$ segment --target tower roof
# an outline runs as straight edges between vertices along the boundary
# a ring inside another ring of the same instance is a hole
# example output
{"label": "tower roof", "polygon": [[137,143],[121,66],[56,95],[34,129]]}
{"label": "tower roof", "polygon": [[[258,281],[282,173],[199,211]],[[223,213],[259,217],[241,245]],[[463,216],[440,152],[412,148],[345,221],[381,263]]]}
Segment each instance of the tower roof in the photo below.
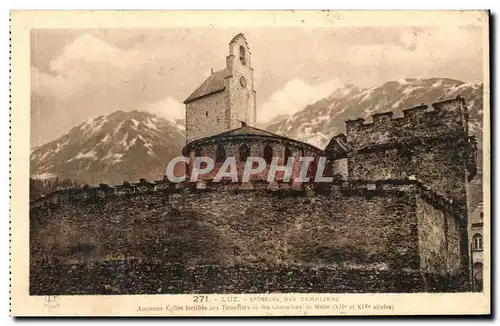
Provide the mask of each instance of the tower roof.
{"label": "tower roof", "polygon": [[205,96],[223,91],[225,88],[225,78],[229,76],[230,73],[228,69],[223,69],[213,73],[193,92],[184,100],[185,104],[192,101]]}

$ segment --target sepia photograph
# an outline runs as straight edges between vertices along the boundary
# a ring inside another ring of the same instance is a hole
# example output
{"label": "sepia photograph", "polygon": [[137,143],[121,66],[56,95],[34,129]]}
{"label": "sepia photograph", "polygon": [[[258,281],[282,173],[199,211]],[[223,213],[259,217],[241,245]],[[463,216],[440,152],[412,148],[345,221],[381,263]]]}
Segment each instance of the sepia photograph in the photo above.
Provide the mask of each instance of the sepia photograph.
{"label": "sepia photograph", "polygon": [[[106,22],[104,13],[73,13],[76,21],[70,23],[71,12],[46,14],[16,12],[12,22],[12,48],[22,53],[12,71],[25,81],[20,108],[13,93],[13,148],[13,166],[20,208],[12,233],[19,245],[12,263],[24,275],[17,289],[23,297],[38,298],[46,313],[57,315],[65,300],[113,297],[169,298],[169,303],[149,304],[146,299],[125,314],[238,315],[340,314],[398,314],[394,295],[441,294],[448,301],[461,294],[480,305],[474,313],[489,310],[489,131],[488,12],[372,12],[369,20],[362,12],[285,12],[261,12],[179,12],[133,13],[146,23],[126,25],[132,13],[107,12],[117,19]],[[393,295],[392,300],[360,305],[366,295]],[[164,24],[147,24],[148,19]],[[176,301],[174,295],[190,301]]]}

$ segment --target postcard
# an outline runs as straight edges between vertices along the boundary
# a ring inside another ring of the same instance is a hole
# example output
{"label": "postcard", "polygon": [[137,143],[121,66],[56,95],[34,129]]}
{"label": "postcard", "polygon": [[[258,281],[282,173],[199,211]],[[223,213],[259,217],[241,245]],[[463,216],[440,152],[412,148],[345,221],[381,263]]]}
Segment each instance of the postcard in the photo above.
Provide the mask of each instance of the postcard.
{"label": "postcard", "polygon": [[489,11],[295,11],[11,11],[11,83],[11,316],[305,316],[490,314],[490,174]]}

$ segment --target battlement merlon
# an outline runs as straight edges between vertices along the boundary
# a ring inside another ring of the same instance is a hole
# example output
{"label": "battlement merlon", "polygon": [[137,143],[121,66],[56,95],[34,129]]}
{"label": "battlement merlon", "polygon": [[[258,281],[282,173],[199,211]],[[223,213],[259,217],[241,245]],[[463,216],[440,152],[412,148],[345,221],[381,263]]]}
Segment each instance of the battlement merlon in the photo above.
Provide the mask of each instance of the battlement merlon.
{"label": "battlement merlon", "polygon": [[403,110],[403,117],[395,117],[394,112],[388,112],[373,114],[371,123],[366,123],[366,119],[360,118],[346,121],[347,141],[352,149],[357,150],[374,146],[383,145],[417,139],[435,139],[445,137],[457,137],[466,139],[468,136],[468,114],[465,100],[459,96],[457,98],[443,101],[432,104],[433,111],[426,105],[421,105],[411,108]]}
{"label": "battlement merlon", "polygon": [[428,108],[428,106],[426,105],[421,105],[415,107],[403,110],[402,109],[404,117],[412,118],[424,115]]}
{"label": "battlement merlon", "polygon": [[348,120],[344,123],[346,123],[346,129],[348,135],[349,133],[349,131],[358,129],[365,124],[365,119],[363,118],[358,118],[353,120]]}
{"label": "battlement merlon", "polygon": [[373,123],[378,123],[383,122],[383,121],[392,119],[394,114],[392,111],[382,113],[374,114],[372,116]]}
{"label": "battlement merlon", "polygon": [[[131,195],[154,196],[154,193],[162,192],[168,196],[181,194],[185,191],[195,193],[200,192],[239,191],[263,191],[267,190],[269,194],[278,194],[282,196],[296,196],[300,193],[305,197],[313,195],[334,196],[374,196],[393,191],[402,192],[417,192],[424,198],[433,202],[440,210],[452,212],[455,217],[461,220],[464,215],[463,210],[466,204],[449,198],[427,186],[419,179],[405,179],[365,180],[338,180],[328,183],[320,183],[310,182],[301,184],[299,188],[293,188],[287,183],[270,184],[262,180],[257,180],[249,183],[215,182],[208,180],[199,181],[195,183],[189,182],[184,182],[177,184],[173,184],[167,181],[163,181],[132,183],[125,183],[121,185],[108,185],[104,184],[94,187],[61,189],[30,203],[31,209],[45,209],[51,206],[55,208],[62,203],[102,200],[112,200],[119,197]],[[166,187],[157,187],[162,184]]]}

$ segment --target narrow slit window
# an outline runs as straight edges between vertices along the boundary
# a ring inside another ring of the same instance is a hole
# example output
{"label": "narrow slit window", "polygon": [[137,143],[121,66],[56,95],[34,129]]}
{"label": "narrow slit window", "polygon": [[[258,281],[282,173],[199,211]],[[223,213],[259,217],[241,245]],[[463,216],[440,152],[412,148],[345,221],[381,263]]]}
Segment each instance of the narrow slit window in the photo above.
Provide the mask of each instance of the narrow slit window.
{"label": "narrow slit window", "polygon": [[218,144],[216,148],[216,163],[222,163],[225,161],[226,157],[225,149],[222,144]]}
{"label": "narrow slit window", "polygon": [[245,48],[244,46],[240,46],[240,62],[244,65],[246,65],[246,57]]}
{"label": "narrow slit window", "polygon": [[246,162],[247,159],[250,155],[250,150],[247,144],[243,143],[245,144],[240,145],[239,150],[239,161],[242,162]]}
{"label": "narrow slit window", "polygon": [[267,144],[264,149],[264,158],[267,164],[270,164],[272,161],[273,155],[273,151],[272,147],[268,144]]}

